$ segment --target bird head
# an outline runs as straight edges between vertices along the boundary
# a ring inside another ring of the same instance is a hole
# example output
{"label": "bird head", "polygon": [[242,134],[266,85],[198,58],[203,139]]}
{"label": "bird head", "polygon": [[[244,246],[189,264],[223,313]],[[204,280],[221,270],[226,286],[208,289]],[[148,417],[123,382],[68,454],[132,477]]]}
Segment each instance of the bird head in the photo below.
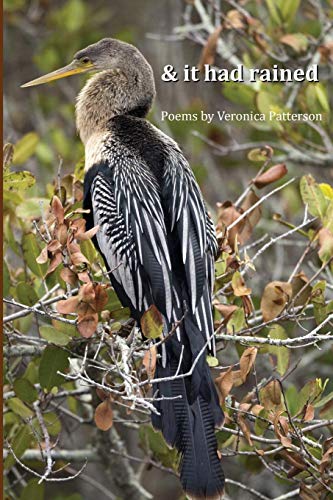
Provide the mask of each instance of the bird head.
{"label": "bird head", "polygon": [[152,78],[152,71],[150,66],[144,57],[137,48],[130,44],[111,38],[105,38],[94,44],[90,45],[76,53],[71,63],[61,68],[26,83],[20,87],[29,87],[42,84],[73,75],[92,72],[98,72],[108,70],[112,70],[124,73],[126,75],[127,72],[136,73],[145,77],[149,74]]}

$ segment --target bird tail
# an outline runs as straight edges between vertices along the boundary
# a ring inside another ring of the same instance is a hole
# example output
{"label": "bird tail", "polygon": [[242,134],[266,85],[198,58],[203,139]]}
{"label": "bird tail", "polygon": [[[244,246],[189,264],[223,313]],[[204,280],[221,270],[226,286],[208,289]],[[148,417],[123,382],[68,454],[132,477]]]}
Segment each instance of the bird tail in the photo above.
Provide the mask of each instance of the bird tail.
{"label": "bird tail", "polygon": [[[207,379],[210,390],[209,398],[206,389],[203,394],[199,393],[193,401],[189,395],[191,382],[184,378],[176,378],[158,384],[154,389],[158,389],[158,397],[166,398],[155,402],[160,415],[153,414],[152,423],[155,428],[161,431],[168,444],[178,450],[180,457],[179,467],[181,483],[185,493],[191,500],[206,499],[216,500],[222,498],[224,487],[224,477],[217,451],[217,442],[214,429],[222,425],[223,421],[223,413],[219,405],[216,390],[210,375],[209,369],[205,361],[203,379]],[[168,362],[166,368],[158,364],[155,378],[167,378],[174,377],[176,373],[182,374],[178,367],[179,362],[174,355]]]}

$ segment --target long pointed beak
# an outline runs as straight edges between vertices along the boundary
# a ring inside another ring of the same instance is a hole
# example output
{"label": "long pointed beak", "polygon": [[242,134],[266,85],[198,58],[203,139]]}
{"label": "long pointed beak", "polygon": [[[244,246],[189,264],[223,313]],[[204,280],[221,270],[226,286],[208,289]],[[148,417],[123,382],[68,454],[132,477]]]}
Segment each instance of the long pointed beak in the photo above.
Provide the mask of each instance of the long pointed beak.
{"label": "long pointed beak", "polygon": [[33,80],[22,85],[21,86],[22,88],[34,86],[46,83],[76,74],[83,73],[87,71],[92,68],[93,64],[82,66],[76,61],[72,61],[69,65],[52,72]]}

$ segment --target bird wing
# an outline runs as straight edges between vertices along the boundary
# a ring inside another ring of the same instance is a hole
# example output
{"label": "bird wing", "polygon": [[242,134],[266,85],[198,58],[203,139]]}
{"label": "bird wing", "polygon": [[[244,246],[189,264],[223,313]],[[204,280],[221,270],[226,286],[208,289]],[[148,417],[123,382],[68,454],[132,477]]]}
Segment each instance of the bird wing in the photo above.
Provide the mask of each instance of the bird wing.
{"label": "bird wing", "polygon": [[214,258],[217,254],[218,248],[214,226],[205,206],[200,190],[193,173],[187,161],[178,147],[175,143],[170,143],[168,158],[165,165],[162,198],[170,202],[165,204],[171,221],[171,230],[178,235],[185,272],[190,306],[195,317],[199,328],[206,340],[210,349],[212,347],[213,325],[211,307],[211,301],[214,282]]}
{"label": "bird wing", "polygon": [[[138,316],[153,303],[171,321],[172,305],[171,263],[167,244],[165,222],[156,181],[143,162],[133,156],[123,153],[116,156],[109,155],[108,159],[89,170],[90,179],[86,176],[89,187],[87,197],[90,201],[94,224],[100,226],[96,236],[99,247],[112,276],[112,281],[117,293]],[[89,205],[86,200],[85,206]]]}

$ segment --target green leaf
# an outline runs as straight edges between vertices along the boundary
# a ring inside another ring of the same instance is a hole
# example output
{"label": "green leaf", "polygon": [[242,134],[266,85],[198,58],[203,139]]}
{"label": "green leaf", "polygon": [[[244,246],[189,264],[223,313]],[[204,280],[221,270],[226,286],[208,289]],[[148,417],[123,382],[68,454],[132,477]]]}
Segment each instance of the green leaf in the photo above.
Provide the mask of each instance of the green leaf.
{"label": "green leaf", "polygon": [[22,418],[25,419],[31,418],[33,415],[33,413],[19,398],[15,397],[8,400],[7,405],[11,410]]}
{"label": "green leaf", "polygon": [[29,481],[22,491],[20,498],[20,500],[44,500],[45,490],[45,483],[43,483],[39,484],[39,480],[38,478],[34,478]]}
{"label": "green leaf", "polygon": [[19,282],[17,285],[16,289],[17,297],[18,300],[25,305],[31,306],[35,305],[38,301],[38,297],[32,285],[25,282]]}
{"label": "green leaf", "polygon": [[9,270],[6,260],[3,260],[3,296],[6,297],[9,295],[10,286],[11,282]]}
{"label": "green leaf", "polygon": [[227,325],[227,333],[231,334],[236,333],[246,326],[245,319],[244,310],[243,308],[239,308],[233,313]]}
{"label": "green leaf", "polygon": [[156,307],[157,306],[151,305],[148,309],[143,315],[141,319],[141,329],[145,337],[150,338],[157,338],[161,336],[163,329],[163,318],[161,314]]}
{"label": "green leaf", "polygon": [[280,10],[279,8],[280,2],[276,0],[266,0],[266,2],[269,12],[271,19],[277,24],[281,24],[282,18],[281,20]]}
{"label": "green leaf", "polygon": [[248,159],[251,161],[255,162],[259,162],[266,161],[267,159],[267,150],[260,148],[256,148],[251,150],[250,150],[248,154]]}
{"label": "green leaf", "polygon": [[215,367],[219,365],[219,361],[216,357],[209,355],[207,355],[206,358],[207,363],[209,367]]}
{"label": "green leaf", "polygon": [[49,200],[45,198],[30,198],[23,201],[16,209],[16,213],[17,217],[24,219],[35,219],[40,218],[41,214],[41,204],[46,205],[48,204]]}
{"label": "green leaf", "polygon": [[308,209],[311,215],[320,217],[322,220],[324,217],[328,206],[328,202],[319,186],[310,174],[302,177],[300,183],[300,190],[302,199],[304,203],[308,205]]}
{"label": "green leaf", "polygon": [[[283,346],[275,346],[269,345],[267,350],[270,354],[276,358],[276,369],[280,375],[284,375],[288,368],[290,361],[290,351],[287,347]],[[287,339],[288,336],[284,328],[276,324],[269,330],[269,337],[273,339]]]}
{"label": "green leaf", "polygon": [[33,155],[36,149],[37,145],[39,141],[39,136],[34,132],[30,132],[21,138],[14,146],[14,151],[13,164],[21,164],[25,162]]}
{"label": "green leaf", "polygon": [[42,337],[43,338],[49,342],[53,343],[60,346],[64,346],[68,344],[72,338],[68,335],[58,330],[52,326],[46,325],[44,325],[39,328],[40,333]]}
{"label": "green leaf", "polygon": [[325,88],[322,83],[318,83],[314,85],[315,89],[316,96],[323,110],[329,113],[330,111],[330,105],[326,89]]}
{"label": "green leaf", "polygon": [[255,96],[255,90],[249,86],[245,85],[241,83],[233,82],[226,82],[223,86],[223,95],[229,100],[233,102],[238,104],[242,104],[250,108],[252,107],[254,102]]}
{"label": "green leaf", "polygon": [[289,24],[293,21],[296,14],[299,8],[301,0],[284,0],[281,5],[281,12],[284,20],[288,22]]}
{"label": "green leaf", "polygon": [[38,397],[38,392],[32,383],[26,378],[17,378],[14,382],[13,386],[16,396],[21,400],[29,404],[33,403]]}
{"label": "green leaf", "polygon": [[32,233],[23,235],[23,249],[24,259],[26,263],[32,272],[37,276],[42,278],[45,274],[47,269],[47,264],[38,264],[35,259],[40,255],[41,249],[37,241],[36,236]]}
{"label": "green leaf", "polygon": [[49,391],[54,387],[59,387],[65,381],[64,377],[58,374],[57,371],[65,372],[69,366],[69,354],[60,348],[53,346],[48,346],[44,351],[41,360],[39,368],[39,374],[41,387]]}
{"label": "green leaf", "polygon": [[94,245],[92,241],[90,240],[85,240],[80,243],[80,247],[81,251],[83,254],[88,260],[90,264],[95,263],[98,259],[98,254]]}
{"label": "green leaf", "polygon": [[[48,413],[43,413],[43,419],[48,431],[51,437],[52,436],[57,436],[60,434],[61,430],[61,422],[58,416],[53,412],[46,412]],[[32,422],[32,425],[34,429],[38,434],[42,434],[42,429],[41,431],[40,425],[36,417]]]}
{"label": "green leaf", "polygon": [[[11,446],[18,459],[23,455],[24,451],[28,448],[32,440],[32,436],[31,429],[29,425],[23,425],[20,429],[15,435],[13,440]],[[15,464],[16,460],[10,452],[4,463],[4,468],[7,469],[11,468]]]}
{"label": "green leaf", "polygon": [[323,406],[329,402],[333,399],[333,391],[332,391],[317,402],[314,405],[314,407],[318,408]]}
{"label": "green leaf", "polygon": [[314,308],[314,314],[317,326],[325,320],[327,316],[327,311],[325,298],[326,282],[323,280],[316,283],[313,287],[311,297],[311,302]]}
{"label": "green leaf", "polygon": [[269,415],[268,411],[265,409],[263,409],[259,412],[258,417],[262,417],[260,418],[256,418],[254,427],[254,431],[256,435],[263,435],[266,430],[269,426],[270,425],[269,420],[267,423],[266,421],[260,419],[263,418],[268,419]]}
{"label": "green leaf", "polygon": [[25,171],[18,172],[12,172],[4,175],[3,184],[4,192],[9,191],[14,191],[12,190],[18,191],[27,189],[35,184],[35,178],[31,172]]}

